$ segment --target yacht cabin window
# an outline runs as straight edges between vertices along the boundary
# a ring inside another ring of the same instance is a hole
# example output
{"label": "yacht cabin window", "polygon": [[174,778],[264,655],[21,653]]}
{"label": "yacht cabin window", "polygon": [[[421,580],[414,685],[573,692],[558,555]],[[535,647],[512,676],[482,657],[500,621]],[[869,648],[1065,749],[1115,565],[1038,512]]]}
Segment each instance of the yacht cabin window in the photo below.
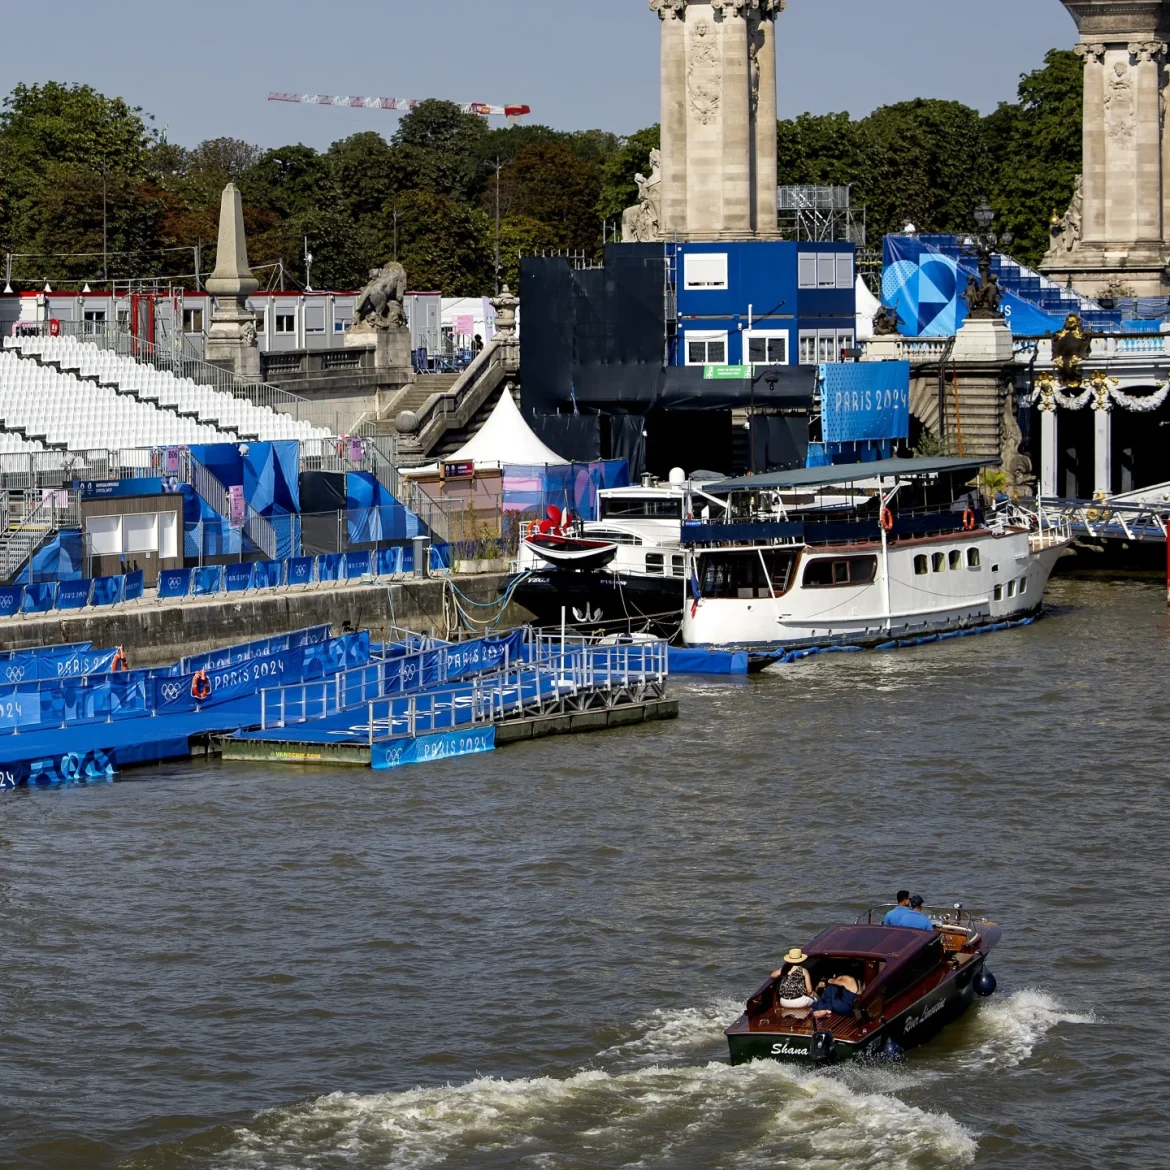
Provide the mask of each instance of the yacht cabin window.
{"label": "yacht cabin window", "polygon": [[972,547],[967,550],[967,564],[969,568],[978,569],[981,564],[980,552],[978,548]]}
{"label": "yacht cabin window", "polygon": [[647,553],[645,559],[645,570],[648,575],[664,575],[664,554]]}
{"label": "yacht cabin window", "polygon": [[780,597],[792,586],[797,555],[795,551],[750,549],[702,554],[699,561],[699,574],[701,594],[704,598],[721,599],[746,599]]}
{"label": "yacht cabin window", "polygon": [[914,558],[914,574],[920,576],[928,574],[928,560],[925,554],[920,554]]}
{"label": "yacht cabin window", "polygon": [[1007,583],[1007,597],[1012,599],[1016,594],[1016,583],[1014,580]]}
{"label": "yacht cabin window", "polygon": [[933,572],[938,573],[946,571],[946,558],[944,553],[937,552],[932,555],[932,568]]}
{"label": "yacht cabin window", "polygon": [[809,562],[804,572],[803,586],[807,588],[820,588],[870,584],[876,579],[877,569],[877,556],[856,556],[843,558],[819,558]]}
{"label": "yacht cabin window", "polygon": [[626,519],[683,520],[683,501],[681,497],[668,498],[660,496],[656,497],[630,497],[626,496],[610,497],[601,497],[601,520],[611,520]]}
{"label": "yacht cabin window", "polygon": [[996,584],[994,587],[994,592],[993,596],[995,601],[1003,601],[1003,588],[1002,584]]}
{"label": "yacht cabin window", "polygon": [[963,565],[963,555],[961,550],[956,549],[949,552],[949,568],[953,571],[958,571],[962,569]]}
{"label": "yacht cabin window", "polygon": [[1027,589],[1027,578],[1022,578],[1019,583],[1019,593],[1021,594],[1026,593]]}
{"label": "yacht cabin window", "polygon": [[677,554],[672,556],[672,576],[681,577],[685,576],[685,556]]}

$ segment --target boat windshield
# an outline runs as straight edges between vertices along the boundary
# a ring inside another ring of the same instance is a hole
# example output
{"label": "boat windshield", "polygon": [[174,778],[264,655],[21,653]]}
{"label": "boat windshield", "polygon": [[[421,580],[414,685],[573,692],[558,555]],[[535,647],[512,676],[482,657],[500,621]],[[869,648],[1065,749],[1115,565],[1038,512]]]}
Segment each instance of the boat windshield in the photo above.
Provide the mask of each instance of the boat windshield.
{"label": "boat windshield", "polygon": [[651,497],[601,496],[601,519],[644,519],[681,521],[683,517],[683,501],[681,497],[670,498],[659,495]]}

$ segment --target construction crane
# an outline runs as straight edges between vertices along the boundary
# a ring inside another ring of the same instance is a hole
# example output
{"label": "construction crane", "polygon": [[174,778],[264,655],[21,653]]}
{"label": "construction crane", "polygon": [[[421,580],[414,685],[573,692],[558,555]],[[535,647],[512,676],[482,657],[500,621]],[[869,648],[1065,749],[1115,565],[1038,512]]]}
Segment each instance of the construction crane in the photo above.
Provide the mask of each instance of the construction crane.
{"label": "construction crane", "polygon": [[[413,110],[426,99],[336,96],[317,94],[302,94],[270,93],[268,100],[286,102],[361,109],[374,109],[394,111]],[[462,112],[488,117],[507,117],[509,124],[514,124],[515,120],[531,113],[529,105],[495,105],[477,102],[459,103]]]}

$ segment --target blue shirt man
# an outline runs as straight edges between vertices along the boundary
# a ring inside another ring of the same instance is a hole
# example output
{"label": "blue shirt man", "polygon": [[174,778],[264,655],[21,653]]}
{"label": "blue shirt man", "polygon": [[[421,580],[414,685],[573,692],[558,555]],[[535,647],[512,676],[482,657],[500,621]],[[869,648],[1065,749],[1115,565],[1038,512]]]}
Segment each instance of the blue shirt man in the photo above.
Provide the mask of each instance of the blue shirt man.
{"label": "blue shirt man", "polygon": [[933,925],[928,917],[919,911],[924,902],[920,895],[910,896],[907,891],[898,891],[898,905],[886,914],[883,925],[923,930],[933,930]]}

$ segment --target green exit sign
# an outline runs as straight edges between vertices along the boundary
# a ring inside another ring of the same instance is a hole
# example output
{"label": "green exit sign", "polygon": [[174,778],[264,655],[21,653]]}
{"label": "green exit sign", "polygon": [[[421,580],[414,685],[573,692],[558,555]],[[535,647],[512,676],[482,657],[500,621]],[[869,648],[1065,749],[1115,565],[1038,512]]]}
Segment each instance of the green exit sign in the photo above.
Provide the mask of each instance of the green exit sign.
{"label": "green exit sign", "polygon": [[748,365],[709,365],[704,367],[704,380],[744,380],[752,377],[752,367]]}

